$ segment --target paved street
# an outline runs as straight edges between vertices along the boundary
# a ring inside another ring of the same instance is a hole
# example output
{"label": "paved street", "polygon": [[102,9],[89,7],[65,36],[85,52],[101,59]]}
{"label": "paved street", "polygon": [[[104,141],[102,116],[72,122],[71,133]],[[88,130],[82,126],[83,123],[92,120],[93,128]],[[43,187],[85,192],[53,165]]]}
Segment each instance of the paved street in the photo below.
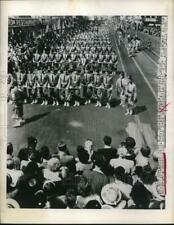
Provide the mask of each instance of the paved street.
{"label": "paved street", "polygon": [[116,148],[120,142],[128,135],[138,138],[137,145],[141,147],[144,144],[149,145],[153,152],[157,146],[156,138],[157,132],[157,80],[156,76],[158,63],[158,55],[148,51],[143,51],[139,53],[133,58],[129,58],[126,47],[124,43],[118,46],[115,33],[112,28],[110,31],[110,37],[113,47],[118,54],[119,60],[118,70],[123,70],[127,74],[132,76],[134,81],[137,86],[138,100],[134,116],[125,116],[124,111],[119,105],[117,101],[114,107],[109,110],[103,107],[101,108],[96,108],[94,104],[82,106],[76,108],[72,107],[66,108],[62,106],[57,106],[25,105],[24,108],[24,114],[27,121],[23,127],[19,128],[12,128],[13,122],[11,118],[12,112],[12,106],[8,106],[8,141],[11,141],[14,145],[16,154],[22,143],[26,141],[28,136],[32,135],[38,138],[39,142],[39,145],[48,145],[53,153],[58,142],[63,139],[71,147],[70,151],[75,155],[76,146],[83,143],[86,138],[91,138],[94,142],[95,146],[100,147],[102,146],[102,139],[104,135],[110,135],[113,139],[113,144]]}

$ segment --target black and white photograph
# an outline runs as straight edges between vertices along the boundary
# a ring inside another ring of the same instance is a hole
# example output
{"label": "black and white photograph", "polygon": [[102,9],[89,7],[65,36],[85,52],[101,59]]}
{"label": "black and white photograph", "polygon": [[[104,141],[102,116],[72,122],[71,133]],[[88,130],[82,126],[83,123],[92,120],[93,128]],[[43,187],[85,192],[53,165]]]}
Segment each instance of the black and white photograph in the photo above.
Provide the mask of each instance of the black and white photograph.
{"label": "black and white photograph", "polygon": [[[160,67],[163,57],[167,58],[167,16],[147,15],[111,15],[92,16],[84,15],[48,16],[19,15],[8,17],[8,36],[7,123],[6,208],[45,209],[149,209],[165,210],[165,156],[159,145],[165,146],[165,117],[161,118],[160,123],[164,122],[163,131],[160,135],[162,139],[159,144],[159,118],[167,109],[166,94],[166,70],[161,77],[160,72],[166,69]],[[159,110],[159,95],[164,101]],[[161,85],[163,85],[163,92],[159,94]]]}

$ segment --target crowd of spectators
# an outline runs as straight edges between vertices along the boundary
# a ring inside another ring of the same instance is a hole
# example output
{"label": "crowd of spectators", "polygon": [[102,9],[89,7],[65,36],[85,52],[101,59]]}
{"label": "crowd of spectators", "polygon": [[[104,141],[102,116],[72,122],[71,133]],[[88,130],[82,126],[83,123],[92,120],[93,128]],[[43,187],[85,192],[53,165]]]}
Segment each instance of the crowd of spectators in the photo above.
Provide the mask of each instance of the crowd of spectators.
{"label": "crowd of spectators", "polygon": [[[94,145],[92,140],[87,139],[84,144],[77,146],[77,150],[72,156],[71,152],[71,146],[67,146],[64,141],[60,141],[53,152],[50,151],[48,146],[41,146],[38,150],[38,140],[31,136],[24,147],[14,151],[12,142],[7,144],[7,207],[12,208],[25,208],[64,209],[108,209],[112,208],[119,209],[161,209],[165,208],[165,198],[161,188],[160,179],[160,174],[158,168],[158,164],[159,156],[158,152],[152,154],[152,150],[147,146],[137,150],[135,141],[133,137],[128,137],[122,142],[121,142],[117,149],[112,146],[112,138],[108,136],[103,137],[103,148],[99,149]],[[153,166],[150,163],[150,159],[154,161]]]}
{"label": "crowd of spectators", "polygon": [[156,37],[161,37],[161,28],[159,27],[144,27],[143,30],[143,32],[153,36]]}

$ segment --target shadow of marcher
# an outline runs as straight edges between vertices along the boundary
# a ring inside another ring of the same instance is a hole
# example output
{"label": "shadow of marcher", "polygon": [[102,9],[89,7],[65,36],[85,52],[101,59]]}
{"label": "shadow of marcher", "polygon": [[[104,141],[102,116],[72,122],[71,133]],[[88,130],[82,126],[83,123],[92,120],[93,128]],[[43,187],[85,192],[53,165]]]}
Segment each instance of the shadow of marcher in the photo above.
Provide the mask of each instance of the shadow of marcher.
{"label": "shadow of marcher", "polygon": [[116,98],[112,98],[110,102],[111,107],[115,107],[119,105],[120,104],[120,100]]}
{"label": "shadow of marcher", "polygon": [[134,115],[136,115],[143,112],[147,110],[147,107],[145,106],[136,106],[134,109]]}
{"label": "shadow of marcher", "polygon": [[48,116],[46,115],[50,114],[50,112],[46,112],[41,114],[40,114],[32,116],[33,117],[27,118],[25,120],[25,124],[27,124],[33,122],[42,118],[45,116]]}

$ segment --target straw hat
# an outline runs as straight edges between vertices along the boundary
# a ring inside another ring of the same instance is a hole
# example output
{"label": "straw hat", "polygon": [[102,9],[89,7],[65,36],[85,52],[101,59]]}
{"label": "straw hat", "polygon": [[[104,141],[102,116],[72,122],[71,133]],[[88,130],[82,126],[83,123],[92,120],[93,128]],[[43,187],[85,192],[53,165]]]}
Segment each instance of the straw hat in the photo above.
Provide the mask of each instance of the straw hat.
{"label": "straw hat", "polygon": [[115,183],[110,183],[112,184],[108,184],[103,187],[101,193],[102,200],[103,200],[105,204],[112,205],[117,205],[117,204],[121,199],[121,193],[119,189],[117,187]]}
{"label": "straw hat", "polygon": [[9,198],[6,200],[7,208],[20,208],[20,207],[17,201],[13,199]]}
{"label": "straw hat", "polygon": [[113,209],[113,206],[105,204],[103,206],[102,204],[102,209]]}

